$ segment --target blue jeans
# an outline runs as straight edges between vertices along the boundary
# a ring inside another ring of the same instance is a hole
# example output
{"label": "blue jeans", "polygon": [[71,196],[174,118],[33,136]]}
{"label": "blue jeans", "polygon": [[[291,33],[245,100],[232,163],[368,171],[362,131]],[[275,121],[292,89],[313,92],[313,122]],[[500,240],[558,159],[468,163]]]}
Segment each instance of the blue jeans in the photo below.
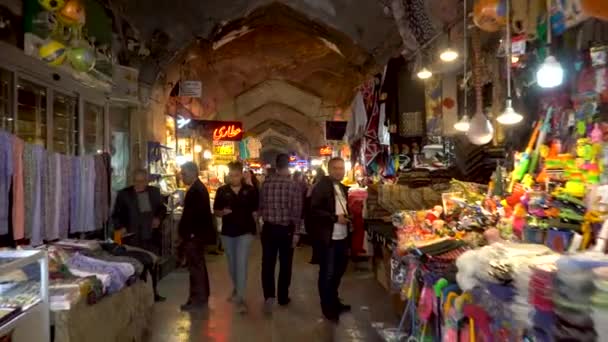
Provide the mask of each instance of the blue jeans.
{"label": "blue jeans", "polygon": [[250,247],[254,237],[252,234],[246,234],[237,237],[221,236],[222,242],[227,259],[229,272],[235,288],[236,294],[239,300],[243,300],[245,298],[247,283],[248,263]]}

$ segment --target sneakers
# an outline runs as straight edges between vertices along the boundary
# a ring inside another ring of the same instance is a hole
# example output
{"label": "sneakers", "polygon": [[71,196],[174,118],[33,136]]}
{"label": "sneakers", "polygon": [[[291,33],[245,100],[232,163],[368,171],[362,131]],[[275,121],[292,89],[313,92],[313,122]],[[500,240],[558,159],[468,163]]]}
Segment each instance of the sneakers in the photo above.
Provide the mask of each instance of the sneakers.
{"label": "sneakers", "polygon": [[284,300],[279,300],[278,304],[281,306],[288,306],[290,304],[291,300],[292,299],[288,298]]}
{"label": "sneakers", "polygon": [[166,298],[162,296],[158,295],[160,294],[156,294],[155,293],[154,298],[155,303],[165,302],[166,300]]}
{"label": "sneakers", "polygon": [[338,311],[340,314],[350,312],[351,310],[351,306],[347,304],[340,302],[338,305]]}
{"label": "sneakers", "polygon": [[269,298],[265,300],[263,308],[264,313],[268,315],[271,314],[272,314],[274,303],[274,298]]}

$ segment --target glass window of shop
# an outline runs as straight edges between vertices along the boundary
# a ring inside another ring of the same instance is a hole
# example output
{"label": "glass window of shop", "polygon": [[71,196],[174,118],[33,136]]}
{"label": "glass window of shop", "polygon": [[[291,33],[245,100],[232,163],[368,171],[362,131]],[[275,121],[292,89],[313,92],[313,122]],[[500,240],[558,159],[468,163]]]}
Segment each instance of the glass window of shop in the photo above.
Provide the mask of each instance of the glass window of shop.
{"label": "glass window of shop", "polygon": [[113,194],[128,185],[128,169],[130,157],[130,120],[132,108],[127,106],[110,106],[110,112],[111,148],[110,146],[112,171],[111,180],[111,186]]}
{"label": "glass window of shop", "polygon": [[86,101],[84,105],[83,121],[84,127],[83,131],[84,137],[84,154],[94,154],[103,150],[103,131],[104,106],[95,104]]}
{"label": "glass window of shop", "polygon": [[12,133],[14,129],[14,114],[11,107],[13,90],[12,73],[4,69],[0,69],[0,128],[8,132]]}
{"label": "glass window of shop", "polygon": [[17,84],[17,118],[15,128],[15,134],[26,142],[41,145],[46,147],[47,131],[47,93],[46,88],[23,79],[18,79]]}
{"label": "glass window of shop", "polygon": [[59,92],[54,92],[53,95],[53,151],[64,154],[73,155],[78,151],[78,111],[77,98],[72,96],[65,95]]}

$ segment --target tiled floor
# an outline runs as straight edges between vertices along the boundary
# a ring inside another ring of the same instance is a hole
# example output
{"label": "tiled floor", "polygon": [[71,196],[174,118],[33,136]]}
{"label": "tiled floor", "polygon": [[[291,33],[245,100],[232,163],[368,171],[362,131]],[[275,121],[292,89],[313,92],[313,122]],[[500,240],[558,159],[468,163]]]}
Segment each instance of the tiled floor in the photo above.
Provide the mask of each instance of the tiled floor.
{"label": "tiled floor", "polygon": [[207,262],[211,280],[211,288],[210,309],[205,313],[194,315],[180,312],[179,307],[186,299],[188,282],[187,273],[181,269],[170,274],[160,283],[160,292],[169,299],[165,303],[156,304],[149,342],[195,342],[202,341],[225,342],[254,342],[258,341],[273,342],[359,341],[381,341],[370,324],[377,321],[391,322],[395,321],[390,301],[386,293],[374,279],[370,272],[361,272],[349,271],[343,280],[341,290],[341,298],[353,307],[352,313],[343,316],[338,327],[327,323],[321,319],[316,283],[318,267],[308,264],[309,256],[309,248],[300,248],[296,252],[291,290],[292,302],[288,308],[277,307],[272,316],[266,316],[261,312],[262,302],[260,272],[261,248],[257,240],[252,249],[248,287],[249,314],[243,315],[234,312],[232,305],[226,300],[232,289],[223,257],[208,258]]}

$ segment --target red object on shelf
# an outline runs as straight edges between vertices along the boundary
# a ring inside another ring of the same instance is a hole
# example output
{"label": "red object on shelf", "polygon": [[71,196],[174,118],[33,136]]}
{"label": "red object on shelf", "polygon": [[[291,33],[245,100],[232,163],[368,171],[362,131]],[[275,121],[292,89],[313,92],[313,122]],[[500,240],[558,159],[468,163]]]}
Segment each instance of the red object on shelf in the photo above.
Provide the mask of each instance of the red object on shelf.
{"label": "red object on shelf", "polygon": [[363,211],[364,203],[367,197],[367,192],[363,191],[354,191],[349,193],[348,198],[348,204],[353,228],[351,242],[351,251],[352,256],[360,256],[368,254],[365,248],[365,231],[363,215]]}

